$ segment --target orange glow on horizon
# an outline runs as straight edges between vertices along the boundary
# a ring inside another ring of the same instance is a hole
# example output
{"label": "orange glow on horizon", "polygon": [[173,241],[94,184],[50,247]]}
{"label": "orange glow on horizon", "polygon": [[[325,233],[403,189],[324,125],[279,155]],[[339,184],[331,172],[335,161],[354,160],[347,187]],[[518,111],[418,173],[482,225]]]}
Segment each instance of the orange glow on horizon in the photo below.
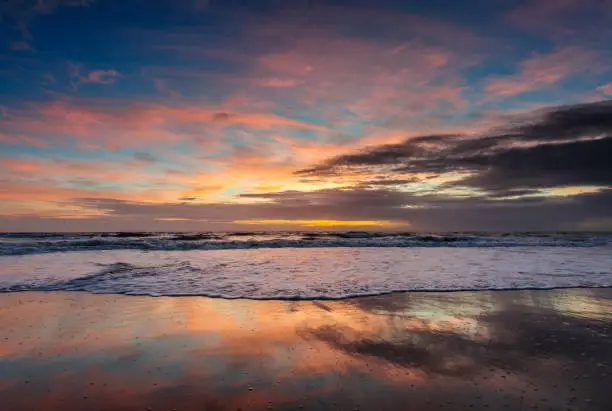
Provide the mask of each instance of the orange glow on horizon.
{"label": "orange glow on horizon", "polygon": [[311,227],[394,227],[402,225],[409,225],[403,222],[387,221],[365,220],[358,220],[354,221],[350,220],[286,220],[278,219],[280,220],[271,219],[265,220],[237,220],[232,222],[239,224],[262,225],[293,225]]}

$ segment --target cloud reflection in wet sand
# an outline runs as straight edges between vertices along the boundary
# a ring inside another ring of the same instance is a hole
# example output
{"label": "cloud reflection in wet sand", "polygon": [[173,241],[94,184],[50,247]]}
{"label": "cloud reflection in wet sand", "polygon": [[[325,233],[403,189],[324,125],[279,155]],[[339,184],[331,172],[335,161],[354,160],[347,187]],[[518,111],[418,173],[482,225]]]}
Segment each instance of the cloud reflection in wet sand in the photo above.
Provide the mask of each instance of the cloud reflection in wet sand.
{"label": "cloud reflection in wet sand", "polygon": [[98,409],[207,410],[309,409],[436,410],[474,409],[609,410],[612,406],[608,391],[612,378],[612,289],[588,290],[437,293],[406,293],[341,301],[228,301],[197,297],[163,298],[99,295],[80,293],[25,293],[0,295],[0,395],[5,410],[59,409],[66,410]]}

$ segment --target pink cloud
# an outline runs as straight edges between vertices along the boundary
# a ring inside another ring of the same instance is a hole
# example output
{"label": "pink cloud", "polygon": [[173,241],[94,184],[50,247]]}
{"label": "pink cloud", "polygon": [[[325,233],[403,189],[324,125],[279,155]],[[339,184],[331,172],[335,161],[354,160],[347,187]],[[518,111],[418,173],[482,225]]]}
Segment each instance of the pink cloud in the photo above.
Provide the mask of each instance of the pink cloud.
{"label": "pink cloud", "polygon": [[162,79],[158,78],[154,78],[153,80],[155,87],[156,88],[158,92],[169,95],[172,98],[179,98],[183,95],[171,86],[167,80]]}
{"label": "pink cloud", "polygon": [[270,130],[286,128],[296,128],[328,133],[328,127],[271,113],[261,112],[231,111],[232,107],[228,103],[218,107],[202,107],[194,105],[178,105],[174,106],[158,104],[134,103],[127,105],[123,102],[110,100],[59,100],[54,102],[35,105],[19,111],[15,110],[11,116],[1,119],[0,126],[5,130],[2,135],[3,140],[16,142],[21,140],[26,143],[36,143],[19,137],[25,135],[45,135],[45,142],[74,143],[82,147],[102,147],[106,148],[133,147],[154,141],[161,143],[172,143],[195,139],[194,134],[187,134],[179,131],[181,126],[191,125],[194,130],[201,129],[196,137],[211,144],[216,144],[223,135],[221,131],[227,126],[238,125],[257,130]]}
{"label": "pink cloud", "polygon": [[[238,59],[245,70],[239,74],[219,79],[227,83],[264,85],[273,88],[267,97],[268,110],[278,107],[314,117],[333,128],[352,127],[362,121],[382,123],[365,127],[359,132],[340,138],[337,133],[322,130],[316,141],[293,138],[286,133],[275,133],[275,139],[285,146],[284,150],[266,149],[262,151],[260,165],[248,164],[242,152],[240,164],[232,163],[232,169],[247,167],[257,174],[264,166],[277,167],[276,173],[289,173],[287,163],[278,160],[286,157],[291,159],[293,165],[315,160],[327,155],[361,147],[365,145],[400,141],[408,135],[442,129],[438,114],[461,112],[468,104],[462,95],[463,90],[461,71],[479,60],[473,55],[466,56],[466,48],[479,46],[470,33],[444,26],[441,33],[434,33],[423,27],[424,39],[419,39],[420,29],[428,22],[410,17],[386,16],[378,19],[388,25],[392,20],[416,23],[407,30],[415,33],[413,40],[402,35],[402,41],[379,41],[353,38],[330,29],[334,25],[304,26],[279,23],[254,25],[249,28],[250,40],[266,47],[254,47],[250,55],[232,56],[232,61]],[[440,42],[458,38],[457,46],[425,41],[433,39]],[[247,101],[254,96],[246,87],[240,94]],[[199,56],[194,49],[189,48],[188,54],[191,59]],[[229,159],[215,159],[221,164],[229,165]],[[259,101],[267,94],[257,90]],[[439,22],[432,25],[443,28]]]}
{"label": "pink cloud", "polygon": [[106,191],[78,190],[80,189],[65,188],[43,184],[31,183],[22,183],[6,181],[0,181],[0,199],[5,201],[28,202],[54,202],[69,201],[75,198],[91,197],[94,198],[106,198],[119,196],[122,197],[121,193]]}
{"label": "pink cloud", "polygon": [[[282,91],[282,98],[313,110],[328,123],[340,125],[352,115],[351,122],[360,121],[386,122],[388,126],[403,126],[420,116],[438,113],[443,104],[449,110],[465,108],[466,103],[462,97],[461,70],[474,63],[474,59],[466,58],[461,52],[442,45],[423,44],[417,40],[392,43],[355,39],[320,30],[314,37],[305,36],[284,42],[284,46],[257,56],[250,74],[257,78],[282,78],[284,83],[292,86]],[[277,34],[282,38],[292,39],[291,35]]]}
{"label": "pink cloud", "polygon": [[298,84],[296,80],[292,79],[285,79],[275,77],[271,78],[263,79],[257,81],[256,84],[265,87],[281,88],[288,87],[293,87]]}
{"label": "pink cloud", "polygon": [[86,78],[82,79],[81,82],[84,83],[113,84],[116,81],[118,77],[121,77],[121,75],[117,70],[112,69],[110,70],[96,70],[89,72]]}
{"label": "pink cloud", "polygon": [[69,74],[72,79],[74,87],[77,88],[83,84],[105,84],[103,85],[114,84],[122,75],[118,71],[113,69],[103,70],[93,70],[81,75],[83,68],[80,64],[75,64],[71,63],[69,66]]}
{"label": "pink cloud", "polygon": [[[197,170],[172,174],[149,171],[144,163],[135,159],[113,162],[94,162],[82,160],[60,159],[45,159],[32,157],[19,159],[7,158],[0,158],[0,173],[3,177],[0,181],[0,199],[4,202],[3,212],[14,210],[9,214],[23,214],[28,207],[53,213],[62,212],[76,198],[120,198],[135,201],[175,201],[191,192],[200,183],[201,179]],[[125,191],[114,183],[127,183],[138,184]]]}
{"label": "pink cloud", "polygon": [[[0,166],[5,175],[10,175],[14,178],[19,179],[26,178],[30,181],[34,179],[85,178],[91,181],[103,183],[126,182],[149,182],[159,176],[146,172],[144,164],[136,159],[131,161],[115,162],[95,162],[79,160],[61,159],[46,159],[36,158],[22,159],[0,158]],[[176,184],[181,182],[181,176],[165,179]]]}
{"label": "pink cloud", "polygon": [[598,88],[599,91],[607,95],[608,95],[612,96],[612,83],[608,83],[599,87]]}
{"label": "pink cloud", "polygon": [[[241,66],[238,73],[186,73],[195,81],[212,79],[242,88],[241,93],[250,93],[249,85],[263,86],[274,90],[267,91],[257,90],[260,96],[268,92],[268,99],[284,108],[307,109],[309,115],[317,115],[329,124],[341,122],[347,108],[356,110],[356,115],[364,120],[384,120],[386,114],[396,123],[402,117],[427,113],[444,106],[448,108],[463,107],[460,71],[478,61],[477,51],[481,50],[492,41],[480,38],[469,29],[444,22],[407,14],[327,6],[321,8],[309,9],[307,13],[285,11],[273,19],[253,17],[244,24],[244,34],[250,45],[248,50],[220,48],[216,50],[200,47],[193,33],[170,33],[160,40],[164,48],[194,61],[213,58]],[[374,27],[382,30],[384,40],[366,39],[355,35],[354,27]],[[171,75],[179,81],[185,76]]]}
{"label": "pink cloud", "polygon": [[48,142],[43,139],[39,138],[22,135],[16,135],[0,134],[0,141],[7,144],[16,145],[28,145],[34,147],[40,148],[49,146]]}
{"label": "pink cloud", "polygon": [[598,70],[598,55],[588,50],[573,46],[561,48],[547,54],[535,54],[520,63],[518,70],[515,74],[507,76],[493,77],[488,80],[486,90],[490,98],[513,96],[555,84],[573,75],[590,70]]}
{"label": "pink cloud", "polygon": [[0,160],[0,165],[4,168],[6,168],[21,172],[25,172],[27,173],[40,171],[40,166],[36,162],[20,160],[16,159],[5,158]]}

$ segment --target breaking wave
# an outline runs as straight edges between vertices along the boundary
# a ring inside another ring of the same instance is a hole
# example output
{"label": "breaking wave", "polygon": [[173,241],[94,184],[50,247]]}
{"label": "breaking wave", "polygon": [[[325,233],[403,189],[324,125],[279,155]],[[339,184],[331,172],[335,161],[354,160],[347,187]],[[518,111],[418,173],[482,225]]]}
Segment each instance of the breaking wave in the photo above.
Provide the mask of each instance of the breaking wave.
{"label": "breaking wave", "polygon": [[167,296],[198,295],[231,299],[239,298],[260,299],[338,299],[403,291],[439,291],[564,288],[571,287],[612,287],[612,247],[518,247],[413,247],[409,249],[361,247],[303,248],[273,248],[264,250],[158,251],[123,250],[54,253],[0,257],[0,292],[37,291],[79,291],[136,295]]}
{"label": "breaking wave", "polygon": [[424,234],[402,233],[352,232],[336,232],[318,233],[304,232],[278,233],[241,232],[233,233],[123,233],[38,233],[28,234],[18,233],[0,234],[0,256],[21,255],[75,251],[118,250],[130,250],[169,251],[245,249],[264,248],[280,248],[385,247],[591,247],[612,244],[612,237],[603,234],[559,233],[487,234]]}

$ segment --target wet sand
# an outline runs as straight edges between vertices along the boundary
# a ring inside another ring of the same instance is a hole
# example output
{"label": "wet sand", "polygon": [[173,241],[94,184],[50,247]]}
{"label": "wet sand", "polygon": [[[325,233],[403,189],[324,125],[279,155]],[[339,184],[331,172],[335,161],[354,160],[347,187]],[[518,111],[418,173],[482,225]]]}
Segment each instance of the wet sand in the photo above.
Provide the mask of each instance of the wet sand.
{"label": "wet sand", "polygon": [[0,410],[296,410],[301,409],[324,410],[612,410],[612,289],[581,289],[577,290],[434,293],[405,293],[340,301],[260,301],[211,299],[200,297],[159,298],[79,293],[17,293],[0,295]]}

